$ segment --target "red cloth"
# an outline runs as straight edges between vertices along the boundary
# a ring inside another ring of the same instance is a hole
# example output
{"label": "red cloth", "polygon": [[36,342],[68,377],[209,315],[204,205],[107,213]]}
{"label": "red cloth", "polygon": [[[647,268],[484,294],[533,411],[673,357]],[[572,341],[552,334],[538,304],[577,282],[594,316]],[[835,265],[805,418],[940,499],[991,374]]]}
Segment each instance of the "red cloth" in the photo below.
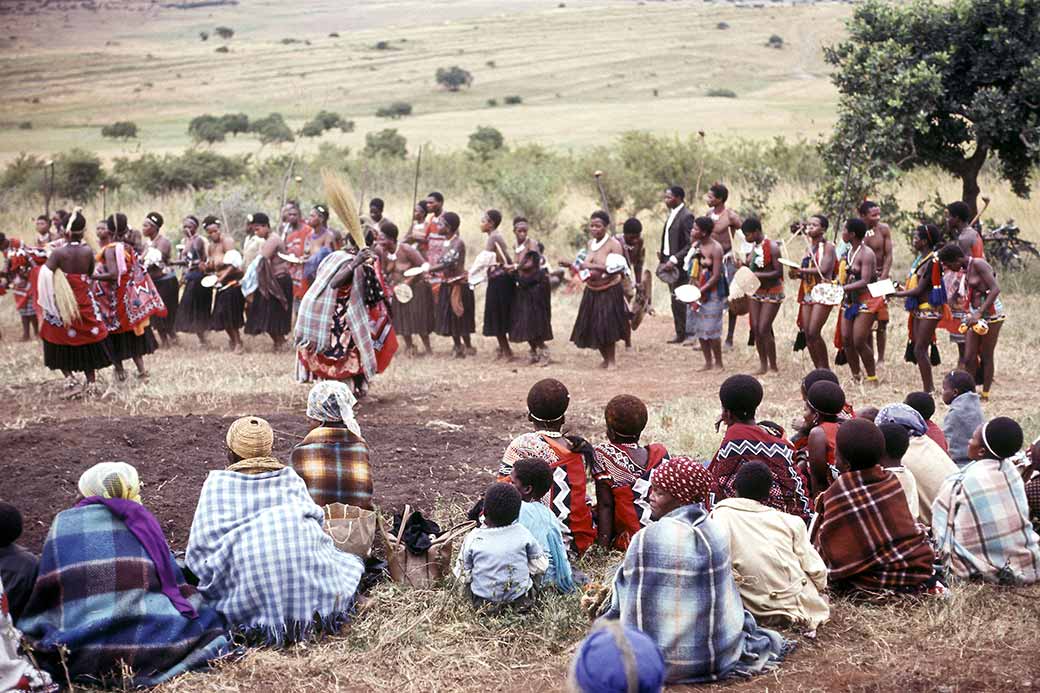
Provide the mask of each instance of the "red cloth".
{"label": "red cloth", "polygon": [[[104,253],[112,246],[118,254],[121,248],[124,253],[126,271],[119,275],[116,282],[100,281],[95,282],[94,294],[109,333],[116,334],[133,331],[138,334],[142,334],[147,326],[151,317],[166,317],[167,309],[150,276],[139,264],[135,253],[130,245],[125,243],[115,243],[105,247],[98,255],[98,262],[104,264]],[[118,272],[118,268],[105,266],[108,272]]]}
{"label": "red cloth", "polygon": [[926,420],[927,429],[925,434],[940,446],[944,452],[948,453],[948,443],[941,428],[931,420]]}
{"label": "red cloth", "polygon": [[633,535],[643,527],[641,517],[645,514],[647,521],[649,517],[648,499],[650,475],[654,468],[668,456],[666,448],[659,444],[651,444],[648,448],[648,458],[646,468],[634,485],[624,485],[612,486],[611,490],[614,502],[614,539],[612,548],[623,551],[627,549]]}
{"label": "red cloth", "polygon": [[[559,518],[561,506],[566,506],[566,525],[570,530],[575,548],[580,555],[595,542],[596,532],[591,511],[587,502],[585,461],[582,454],[567,449],[555,439],[545,437],[545,442],[552,448],[558,457],[558,461],[549,465],[553,473],[553,482],[550,488],[550,507]],[[565,472],[561,476],[558,471]]]}
{"label": "red cloth", "polygon": [[[305,253],[306,242],[313,230],[307,225],[303,223],[299,230],[289,233],[285,238],[284,243],[287,254],[303,258]],[[309,285],[304,278],[304,264],[290,263],[289,270],[293,285],[293,299],[300,299],[304,296]]]}
{"label": "red cloth", "polygon": [[65,274],[77,301],[80,318],[71,325],[67,326],[63,325],[58,317],[46,315],[38,305],[37,308],[42,318],[40,322],[40,335],[42,339],[53,344],[72,346],[81,346],[100,342],[107,338],[108,330],[102,319],[93,296],[91,287],[94,282],[87,274]]}

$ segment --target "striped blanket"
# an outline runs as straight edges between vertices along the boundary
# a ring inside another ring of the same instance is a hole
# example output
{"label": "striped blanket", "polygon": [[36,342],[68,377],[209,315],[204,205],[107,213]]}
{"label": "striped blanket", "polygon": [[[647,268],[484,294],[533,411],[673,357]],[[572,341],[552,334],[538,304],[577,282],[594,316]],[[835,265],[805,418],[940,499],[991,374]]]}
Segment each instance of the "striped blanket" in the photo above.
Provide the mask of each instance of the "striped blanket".
{"label": "striped blanket", "polygon": [[713,681],[737,675],[748,676],[765,672],[776,667],[793,645],[774,631],[758,627],[752,615],[745,610],[732,574],[728,536],[707,514],[700,504],[692,504],[677,509],[635,534],[615,576],[611,606],[603,618],[621,620],[622,624],[640,629],[654,640],[664,656],[668,668],[667,681],[672,684]]}
{"label": "striped blanket", "polygon": [[[170,555],[166,555],[182,593],[198,614],[194,619],[182,615],[161,588],[155,565],[142,544],[108,508],[99,504],[63,510],[54,520],[43,548],[38,580],[18,625],[34,648],[38,660],[56,680],[65,680],[59,649],[68,648],[64,660],[72,681],[135,686],[153,686],[184,672],[206,666],[208,662],[230,652],[224,621],[186,581]],[[123,664],[133,671],[124,678]]]}
{"label": "striped blanket", "polygon": [[958,473],[946,479],[933,505],[932,528],[939,554],[948,570],[958,577],[979,579],[1002,584],[1030,584],[1040,579],[1040,538],[1032,528],[1022,477],[1011,460],[984,459],[970,463]]}
{"label": "striped blanket", "polygon": [[819,513],[813,541],[829,570],[829,581],[833,589],[860,589],[868,591],[912,591],[923,588],[933,577],[935,557],[924,528],[911,516],[901,484],[894,475],[879,466],[842,473],[817,499]]}
{"label": "striped blanket", "polygon": [[364,567],[359,557],[338,551],[323,529],[323,510],[314,503],[303,480],[289,467],[277,471],[249,474],[221,470],[211,472],[204,484],[192,524],[186,556],[187,565],[199,579],[199,589],[248,641],[278,645],[340,630],[350,612]]}

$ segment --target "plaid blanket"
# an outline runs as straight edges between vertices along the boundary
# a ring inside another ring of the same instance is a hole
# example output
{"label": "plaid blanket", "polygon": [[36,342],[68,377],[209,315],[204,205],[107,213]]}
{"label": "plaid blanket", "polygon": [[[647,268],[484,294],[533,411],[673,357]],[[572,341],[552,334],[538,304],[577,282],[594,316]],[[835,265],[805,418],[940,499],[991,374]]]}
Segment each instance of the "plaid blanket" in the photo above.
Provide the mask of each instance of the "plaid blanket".
{"label": "plaid blanket", "polygon": [[867,469],[842,473],[819,497],[814,543],[827,566],[832,587],[857,588],[870,591],[879,590],[910,591],[921,587],[933,577],[935,556],[924,529],[911,516],[901,484],[894,475],[878,466]]}
{"label": "plaid blanket", "polygon": [[290,464],[304,481],[311,496],[317,505],[322,506],[337,502],[366,509],[372,509],[373,488],[368,457],[369,449],[365,441],[344,428],[318,427],[308,433],[304,440],[291,453]]}
{"label": "plaid blanket", "polygon": [[932,528],[939,554],[948,570],[958,577],[981,579],[1002,584],[1026,584],[1036,582],[1040,576],[1040,539],[1031,525],[1023,480],[1011,460],[984,459],[973,462],[945,481],[933,505]]}
{"label": "plaid blanket", "polygon": [[[352,261],[355,256],[343,251],[337,251],[328,255],[318,268],[316,277],[301,300],[294,334],[296,345],[318,353],[324,352],[332,343],[331,334],[338,290],[330,286],[331,280],[346,263]],[[372,339],[367,310],[364,303],[364,272],[359,269],[353,275],[347,317],[352,338],[359,351],[361,363],[366,377],[371,378],[377,373],[376,357]]]}
{"label": "plaid blanket", "polygon": [[679,508],[635,535],[615,576],[611,606],[603,618],[620,619],[623,624],[642,630],[654,640],[663,653],[668,669],[667,680],[670,684],[713,681],[736,675],[749,676],[774,669],[793,645],[774,631],[758,627],[750,613],[745,611],[732,574],[728,537],[698,503]]}
{"label": "plaid blanket", "polygon": [[[71,680],[87,683],[108,682],[132,686],[153,686],[184,672],[206,666],[207,662],[230,652],[224,621],[185,580],[182,573],[168,556],[181,591],[198,613],[194,619],[183,616],[161,590],[155,566],[142,544],[108,508],[99,504],[63,510],[54,520],[43,548],[38,581],[18,625],[33,645],[38,661],[58,680],[66,680],[58,649],[67,648],[65,660]],[[128,680],[123,680],[123,663],[133,670]]]}
{"label": "plaid blanket", "polygon": [[766,505],[797,516],[808,522],[811,511],[811,505],[807,492],[807,486],[794,461],[794,449],[788,441],[772,434],[760,426],[737,423],[728,427],[721,445],[708,467],[718,481],[712,500],[713,504],[723,499],[737,496],[733,484],[737,473],[745,462],[760,461],[766,464],[774,475],[774,481]]}
{"label": "plaid blanket", "polygon": [[289,467],[274,472],[246,474],[221,470],[210,472],[204,484],[192,524],[186,556],[187,565],[199,579],[199,590],[249,641],[276,644],[301,640],[318,634],[339,631],[350,610],[364,568],[359,557],[338,551],[322,527],[324,511],[313,502],[302,479]]}

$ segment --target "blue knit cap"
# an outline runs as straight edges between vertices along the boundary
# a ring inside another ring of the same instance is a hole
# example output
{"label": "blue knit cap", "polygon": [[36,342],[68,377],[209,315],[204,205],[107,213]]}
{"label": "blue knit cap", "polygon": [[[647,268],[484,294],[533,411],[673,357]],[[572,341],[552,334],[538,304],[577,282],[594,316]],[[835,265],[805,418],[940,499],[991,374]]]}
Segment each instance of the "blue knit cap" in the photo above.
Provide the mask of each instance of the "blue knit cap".
{"label": "blue knit cap", "polygon": [[[636,628],[611,624],[593,631],[581,644],[574,659],[574,678],[580,689],[586,693],[629,693],[625,662],[626,658],[635,666],[638,685],[636,689],[639,693],[657,693],[662,690],[665,674],[665,664],[659,649],[651,638]],[[632,658],[627,658],[618,643],[617,637],[624,637]]]}

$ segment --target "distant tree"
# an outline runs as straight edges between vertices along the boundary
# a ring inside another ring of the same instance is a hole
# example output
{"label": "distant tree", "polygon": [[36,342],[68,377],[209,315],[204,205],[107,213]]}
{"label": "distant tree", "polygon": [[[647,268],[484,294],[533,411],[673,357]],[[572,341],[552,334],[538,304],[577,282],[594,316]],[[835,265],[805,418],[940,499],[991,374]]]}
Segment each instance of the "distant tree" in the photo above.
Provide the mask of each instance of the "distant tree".
{"label": "distant tree", "polygon": [[272,113],[265,117],[251,122],[250,131],[256,134],[262,144],[276,144],[295,141],[294,135],[281,114],[277,113]]}
{"label": "distant tree", "polygon": [[229,53],[230,51],[229,47],[225,45],[221,45],[223,46],[218,46],[215,50],[215,52],[220,53]]}
{"label": "distant tree", "polygon": [[27,130],[32,129],[32,125],[31,121],[23,121],[18,123],[18,129]]}
{"label": "distant tree", "polygon": [[494,127],[482,126],[478,126],[476,130],[469,135],[468,144],[468,148],[479,158],[486,161],[496,152],[501,150],[504,146],[504,137],[500,131]]}
{"label": "distant tree", "polygon": [[473,79],[472,74],[456,65],[449,68],[442,67],[437,69],[435,75],[436,82],[445,87],[450,91],[457,91],[464,86],[471,86]]}
{"label": "distant tree", "polygon": [[485,63],[487,67],[494,69],[497,65],[495,60],[489,60]]}
{"label": "distant tree", "polygon": [[730,26],[727,22],[723,21],[719,21],[716,27],[719,30],[726,30],[730,28]]}
{"label": "distant tree", "polygon": [[349,132],[353,131],[354,125],[353,121],[345,120],[340,114],[328,111],[321,110],[309,121],[300,129],[300,135],[304,137],[320,137],[325,131],[338,128],[345,132]]}
{"label": "distant tree", "polygon": [[224,26],[217,26],[214,31],[221,38],[225,40],[229,40],[233,37],[235,32],[232,28]]}
{"label": "distant tree", "polygon": [[523,98],[518,95],[505,96],[503,100],[504,104],[509,105],[517,105],[523,103]]}
{"label": "distant tree", "polygon": [[825,51],[826,60],[835,67],[832,78],[839,90],[838,121],[825,154],[831,177],[841,177],[848,163],[877,170],[887,168],[906,170],[924,166],[938,166],[962,180],[962,199],[975,211],[979,193],[978,176],[990,155],[997,156],[995,169],[1021,198],[1029,196],[1032,176],[1040,160],[1040,3],[1021,0],[952,0],[945,2],[922,0],[905,5],[871,0],[858,6],[848,24],[849,39]]}
{"label": "distant tree", "polygon": [[212,144],[216,142],[224,141],[226,134],[226,128],[220,117],[208,114],[195,117],[189,122],[188,133],[196,143],[203,143]]}
{"label": "distant tree", "polygon": [[712,88],[706,91],[706,96],[710,97],[727,98],[737,98],[737,94],[733,90],[726,88]]}
{"label": "distant tree", "polygon": [[407,116],[412,114],[413,108],[410,103],[397,101],[376,110],[376,117],[396,119]]}
{"label": "distant tree", "polygon": [[236,136],[239,134],[248,132],[250,124],[248,116],[244,113],[236,113],[234,114],[227,114],[220,116],[220,122],[225,132]]}
{"label": "distant tree", "polygon": [[776,34],[772,34],[769,38],[767,42],[767,46],[778,49],[782,48],[784,42],[782,37]]}
{"label": "distant tree", "polygon": [[386,50],[390,48],[389,42],[385,40],[379,40],[374,46],[375,49],[380,50]]}
{"label": "distant tree", "polygon": [[95,194],[99,185],[105,181],[105,172],[99,158],[94,154],[75,147],[54,157],[54,186],[55,196],[79,202],[84,201]]}
{"label": "distant tree", "polygon": [[200,39],[204,42],[208,40],[210,34],[206,31],[200,31],[199,34]]}
{"label": "distant tree", "polygon": [[103,137],[115,139],[127,139],[136,138],[138,129],[136,123],[129,121],[119,121],[109,125],[103,126],[101,132]]}
{"label": "distant tree", "polygon": [[491,98],[486,101],[486,105],[489,107],[497,107],[498,103],[497,99],[493,98]]}
{"label": "distant tree", "polygon": [[395,158],[404,159],[407,154],[407,142],[405,137],[399,134],[396,129],[384,129],[374,133],[366,133],[366,144],[363,151],[365,156],[372,157]]}

